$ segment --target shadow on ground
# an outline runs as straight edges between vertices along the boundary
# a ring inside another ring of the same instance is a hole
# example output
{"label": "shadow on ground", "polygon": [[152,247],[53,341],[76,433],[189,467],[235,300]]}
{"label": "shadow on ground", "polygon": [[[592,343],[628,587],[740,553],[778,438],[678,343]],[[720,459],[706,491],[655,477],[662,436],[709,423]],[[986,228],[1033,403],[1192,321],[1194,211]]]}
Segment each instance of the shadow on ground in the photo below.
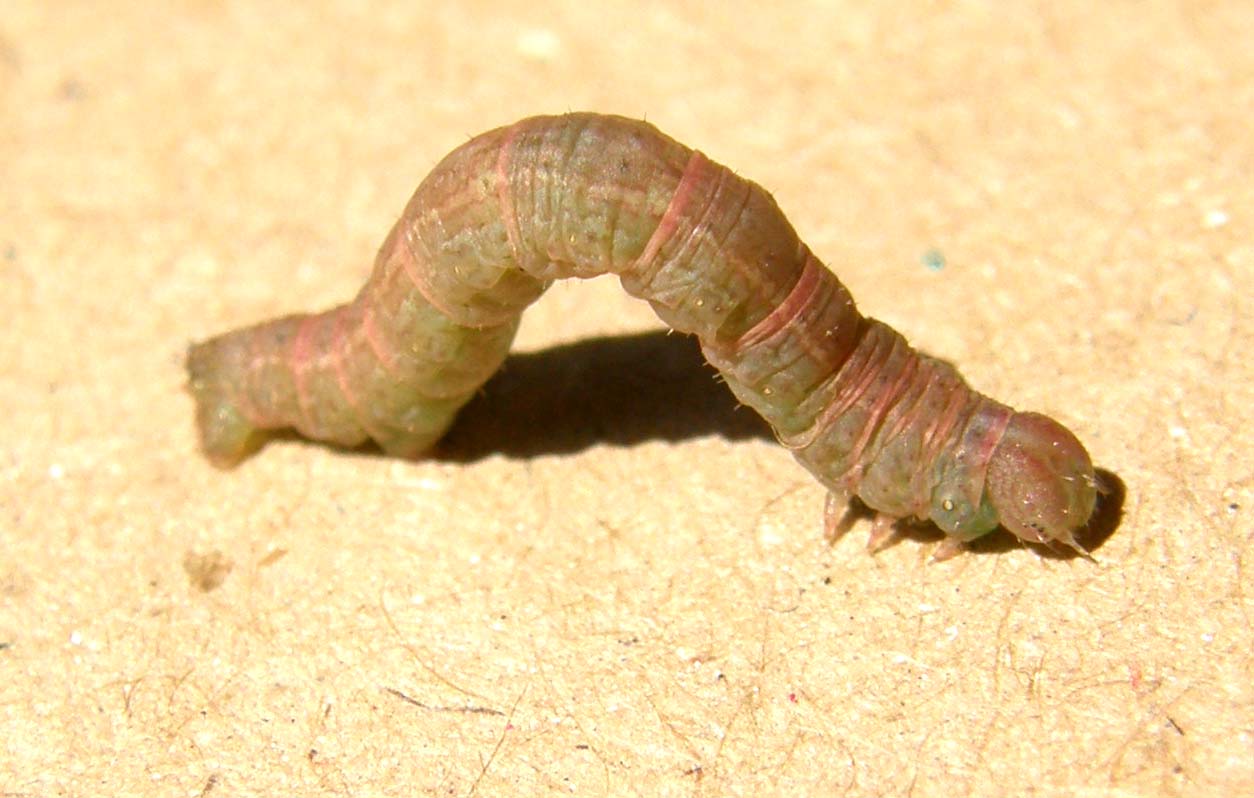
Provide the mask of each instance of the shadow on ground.
{"label": "shadow on ground", "polygon": [[470,462],[495,454],[521,458],[576,452],[598,444],[628,446],[654,440],[677,441],[716,434],[732,441],[753,438],[774,440],[768,425],[750,409],[739,405],[728,388],[717,379],[717,372],[704,361],[695,338],[659,331],[634,335],[595,338],[531,353],[511,355],[478,395],[463,408],[455,424],[433,452],[435,459],[452,462]]}

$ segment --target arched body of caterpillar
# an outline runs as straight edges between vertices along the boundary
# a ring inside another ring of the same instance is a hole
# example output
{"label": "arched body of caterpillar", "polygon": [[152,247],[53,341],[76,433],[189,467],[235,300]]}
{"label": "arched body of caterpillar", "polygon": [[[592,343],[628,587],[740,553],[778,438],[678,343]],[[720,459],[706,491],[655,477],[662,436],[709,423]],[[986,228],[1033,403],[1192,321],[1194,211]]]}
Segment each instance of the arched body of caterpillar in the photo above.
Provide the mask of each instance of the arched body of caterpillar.
{"label": "arched body of caterpillar", "polygon": [[412,457],[434,444],[507,354],[521,314],[556,279],[614,273],[629,294],[645,299],[671,328],[698,336],[704,354],[741,401],[761,414],[799,461],[829,489],[828,529],[854,494],[878,513],[872,534],[873,549],[890,538],[897,518],[931,519],[948,536],[939,554],[946,557],[1000,524],[1023,540],[1079,547],[1073,536],[1094,511],[1096,483],[1088,452],[1066,428],[1043,415],[1017,412],[970,389],[951,365],[916,352],[889,326],[859,314],[847,290],[803,243],[767,191],[639,121],[592,114],[532,118],[477,136],[447,155],[418,188],[378,253],[373,273],[353,301],[323,313],[287,316],[192,345],[187,363],[203,450],[218,465],[231,465],[257,447],[259,431],[291,427],[310,438],[352,447],[373,438],[386,452]]}

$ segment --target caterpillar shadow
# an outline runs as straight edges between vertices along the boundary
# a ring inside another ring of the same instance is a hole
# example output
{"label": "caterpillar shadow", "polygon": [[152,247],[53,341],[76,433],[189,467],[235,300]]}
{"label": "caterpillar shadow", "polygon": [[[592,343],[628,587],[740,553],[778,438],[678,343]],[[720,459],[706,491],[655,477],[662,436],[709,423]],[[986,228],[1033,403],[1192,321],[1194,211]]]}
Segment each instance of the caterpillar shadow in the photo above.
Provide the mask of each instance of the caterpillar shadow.
{"label": "caterpillar shadow", "polygon": [[430,455],[442,461],[464,463],[499,454],[520,458],[577,452],[599,444],[629,446],[652,440],[678,441],[715,434],[730,440],[757,439],[775,440],[769,426],[749,408],[741,406],[703,358],[696,338],[659,331],[633,335],[588,339],[531,353],[514,354],[461,411],[454,425]]}

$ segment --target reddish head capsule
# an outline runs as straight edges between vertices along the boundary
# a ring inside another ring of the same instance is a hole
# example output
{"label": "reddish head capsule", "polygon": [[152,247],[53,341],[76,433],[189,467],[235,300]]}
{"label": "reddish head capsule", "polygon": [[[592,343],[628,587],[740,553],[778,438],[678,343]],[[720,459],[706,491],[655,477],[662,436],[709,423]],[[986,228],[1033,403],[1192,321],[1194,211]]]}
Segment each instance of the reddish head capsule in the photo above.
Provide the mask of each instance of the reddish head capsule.
{"label": "reddish head capsule", "polygon": [[987,471],[986,494],[1002,525],[1018,537],[1029,542],[1050,544],[1056,541],[1087,554],[1074,538],[1074,533],[1088,521],[1095,507],[1097,484],[1089,454],[1073,434],[1059,423],[1044,415],[1020,412],[1015,414],[994,452]]}

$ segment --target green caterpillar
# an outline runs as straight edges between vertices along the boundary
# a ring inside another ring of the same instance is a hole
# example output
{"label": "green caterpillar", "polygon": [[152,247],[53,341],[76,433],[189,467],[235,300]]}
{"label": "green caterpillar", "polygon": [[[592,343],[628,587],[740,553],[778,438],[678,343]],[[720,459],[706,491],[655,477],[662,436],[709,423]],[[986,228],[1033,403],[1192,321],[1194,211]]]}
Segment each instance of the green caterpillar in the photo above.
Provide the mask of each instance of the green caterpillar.
{"label": "green caterpillar", "polygon": [[288,316],[222,335],[190,347],[187,362],[203,450],[215,464],[231,465],[255,450],[263,430],[291,427],[310,438],[353,447],[373,438],[385,451],[409,458],[438,441],[462,406],[504,361],[522,312],[556,279],[616,273],[626,291],[649,302],[660,318],[676,330],[697,335],[706,358],[720,371],[739,400],[759,412],[801,463],[830,490],[826,516],[829,530],[852,495],[877,512],[871,548],[889,540],[899,518],[930,519],[948,535],[937,556],[949,556],[1000,524],[1023,540],[1081,548],[1073,536],[1094,511],[1097,486],[1089,454],[1067,429],[1046,416],[1017,412],[970,389],[951,365],[916,352],[889,326],[859,314],[845,286],[808,251],[767,191],[639,121],[591,113],[532,118],[480,135],[450,153],[421,184],[378,252],[372,275],[353,301],[323,313]]}

